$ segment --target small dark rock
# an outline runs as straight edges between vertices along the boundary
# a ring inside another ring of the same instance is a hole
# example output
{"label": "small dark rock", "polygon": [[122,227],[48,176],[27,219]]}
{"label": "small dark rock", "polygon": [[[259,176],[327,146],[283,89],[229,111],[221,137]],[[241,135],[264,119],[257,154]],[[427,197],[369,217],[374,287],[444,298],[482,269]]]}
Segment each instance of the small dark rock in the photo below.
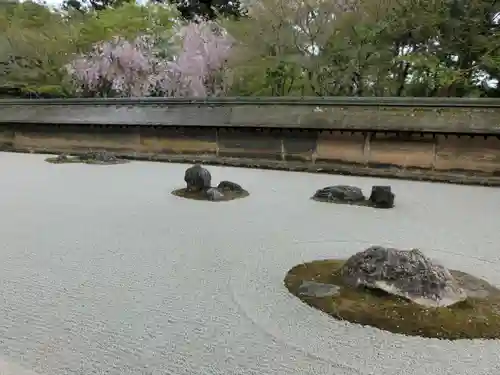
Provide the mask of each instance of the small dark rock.
{"label": "small dark rock", "polygon": [[209,171],[198,164],[196,164],[185,171],[184,181],[186,182],[188,192],[189,191],[200,191],[210,189],[211,183],[211,175]]}
{"label": "small dark rock", "polygon": [[209,188],[206,192],[207,198],[212,201],[220,201],[224,199],[224,195],[221,191],[216,188]]}
{"label": "small dark rock", "polygon": [[69,159],[69,155],[65,153],[58,155],[55,159],[56,162],[67,162]]}
{"label": "small dark rock", "polygon": [[340,291],[340,287],[336,285],[330,284],[321,283],[313,281],[303,281],[298,290],[298,294],[304,296],[315,297],[319,297],[319,298],[338,295]]}
{"label": "small dark rock", "polygon": [[391,186],[373,186],[369,200],[370,204],[374,207],[379,208],[390,208],[394,207],[394,203],[395,197],[391,190]]}
{"label": "small dark rock", "polygon": [[345,185],[337,185],[335,186],[330,186],[316,191],[313,198],[326,201],[347,203],[352,202],[360,202],[365,200],[364,196],[361,189],[357,187]]}
{"label": "small dark rock", "polygon": [[217,187],[218,190],[223,191],[239,192],[240,193],[244,191],[244,189],[239,184],[229,181],[221,181]]}

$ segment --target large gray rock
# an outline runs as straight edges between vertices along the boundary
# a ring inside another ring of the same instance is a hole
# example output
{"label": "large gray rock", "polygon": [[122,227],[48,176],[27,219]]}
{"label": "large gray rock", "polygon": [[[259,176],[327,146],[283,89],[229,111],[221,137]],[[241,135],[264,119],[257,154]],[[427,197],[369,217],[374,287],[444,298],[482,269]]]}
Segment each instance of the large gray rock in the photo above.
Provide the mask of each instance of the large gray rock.
{"label": "large gray rock", "polygon": [[198,164],[196,164],[185,171],[184,179],[186,183],[188,191],[200,191],[209,189],[211,185],[211,175],[209,171]]}
{"label": "large gray rock", "polygon": [[436,307],[452,305],[467,298],[466,292],[461,288],[448,270],[425,256],[420,250],[416,249],[405,251],[377,246],[373,246],[350,257],[342,267],[340,272],[344,282],[351,287],[357,287],[362,286],[374,289],[379,289],[391,294],[405,298],[415,303],[428,307]]}
{"label": "large gray rock", "polygon": [[366,200],[360,188],[354,186],[342,185],[337,185],[335,186],[329,186],[319,190],[317,190],[313,197],[319,200],[322,200],[334,202],[343,202],[347,203],[354,202],[360,202]]}

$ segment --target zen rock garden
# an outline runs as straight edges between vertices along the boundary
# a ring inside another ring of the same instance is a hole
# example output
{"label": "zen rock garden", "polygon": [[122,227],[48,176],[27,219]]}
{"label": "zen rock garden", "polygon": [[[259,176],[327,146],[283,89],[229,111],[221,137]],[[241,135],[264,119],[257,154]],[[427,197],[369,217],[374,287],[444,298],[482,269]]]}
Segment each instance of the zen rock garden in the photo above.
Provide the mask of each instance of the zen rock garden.
{"label": "zen rock garden", "polygon": [[172,194],[181,197],[198,200],[217,201],[227,201],[245,197],[250,194],[238,184],[230,181],[222,181],[215,187],[212,186],[212,180],[210,172],[199,164],[196,164],[185,171],[184,180],[186,184],[186,188],[178,189],[173,191]]}
{"label": "zen rock garden", "polygon": [[452,340],[481,338],[500,339],[500,290],[481,279],[463,272],[449,269],[425,256],[419,249],[401,250],[377,246],[373,246],[346,259],[323,260],[297,265],[287,273],[284,283],[289,291],[304,302],[330,315],[334,318],[359,324],[372,326],[395,333]]}
{"label": "zen rock garden", "polygon": [[333,186],[329,186],[316,191],[312,198],[317,201],[323,202],[367,206],[386,209],[394,207],[395,194],[392,191],[390,186],[373,186],[369,198],[365,197],[362,191],[359,187],[344,185],[337,185]]}
{"label": "zen rock garden", "polygon": [[130,161],[118,158],[114,154],[103,151],[90,151],[82,155],[72,156],[64,153],[60,154],[55,157],[50,157],[46,159],[47,162],[55,164],[76,163],[94,164],[103,165],[124,164]]}

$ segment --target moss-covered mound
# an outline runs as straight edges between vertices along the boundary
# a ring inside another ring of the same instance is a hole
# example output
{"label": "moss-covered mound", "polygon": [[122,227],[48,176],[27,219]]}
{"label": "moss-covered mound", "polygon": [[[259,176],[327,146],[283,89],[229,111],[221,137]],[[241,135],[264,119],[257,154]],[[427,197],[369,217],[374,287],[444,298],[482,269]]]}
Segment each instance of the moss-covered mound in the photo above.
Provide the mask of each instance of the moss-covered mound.
{"label": "moss-covered mound", "polygon": [[80,156],[72,156],[65,154],[63,154],[53,157],[46,158],[45,161],[55,164],[82,163],[86,164],[107,165],[121,164],[128,163],[128,160],[118,158],[112,154],[104,152],[90,152]]}
{"label": "moss-covered mound", "polygon": [[190,191],[185,188],[180,188],[182,189],[177,189],[171,192],[173,195],[184,198],[196,200],[215,201],[228,201],[236,199],[244,198],[249,196],[249,192],[245,190],[239,191],[230,191],[232,190],[223,191],[223,196],[219,199],[212,199],[204,190],[198,191]]}
{"label": "moss-covered mound", "polygon": [[50,157],[46,158],[45,161],[54,164],[65,164],[76,163],[80,163],[84,162],[77,157],[76,157],[57,155],[59,156]]}
{"label": "moss-covered mound", "polygon": [[[494,287],[483,280],[460,271],[450,270],[462,288],[466,290],[469,299],[449,307],[433,308],[427,308],[378,290],[373,290],[365,288],[350,288],[344,284],[338,272],[345,260],[321,260],[295,266],[287,273],[284,282],[288,290],[304,302],[338,319],[360,324],[372,326],[395,333],[452,340],[481,338],[492,339],[500,339],[500,290]],[[337,285],[338,292],[333,295],[318,297],[307,296],[300,292],[300,288],[303,282],[312,282]]]}

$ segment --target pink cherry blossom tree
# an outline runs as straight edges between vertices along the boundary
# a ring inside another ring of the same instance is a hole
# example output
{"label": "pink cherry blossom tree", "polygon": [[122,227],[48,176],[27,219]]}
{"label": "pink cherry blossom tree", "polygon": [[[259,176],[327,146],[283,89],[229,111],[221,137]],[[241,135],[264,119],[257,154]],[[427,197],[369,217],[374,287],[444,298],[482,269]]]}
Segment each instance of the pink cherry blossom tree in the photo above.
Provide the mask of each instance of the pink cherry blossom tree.
{"label": "pink cherry blossom tree", "polygon": [[223,68],[231,50],[232,40],[225,30],[214,22],[206,22],[190,23],[181,27],[175,37],[181,41],[180,49],[170,59],[158,48],[152,38],[141,36],[132,41],[119,37],[99,43],[88,53],[80,56],[71,62],[67,67],[68,74],[82,96],[123,96],[127,97],[150,96],[188,96],[199,97],[220,95],[224,92],[227,78]]}
{"label": "pink cherry blossom tree", "polygon": [[226,61],[229,56],[232,44],[232,40],[225,30],[214,22],[200,22],[198,23],[191,23],[181,29],[179,35],[182,41],[182,48],[176,59],[169,63],[168,72],[172,80],[169,87],[179,90],[178,92],[173,92],[172,95],[187,96],[211,96],[218,95],[224,91],[224,79],[227,78],[224,74],[223,69]]}
{"label": "pink cherry blossom tree", "polygon": [[131,42],[121,37],[116,37],[111,40],[96,44],[89,53],[82,55],[71,62],[66,68],[81,95],[86,96],[144,96],[149,93],[151,83],[152,63],[150,54],[151,46],[147,38],[139,37]]}

